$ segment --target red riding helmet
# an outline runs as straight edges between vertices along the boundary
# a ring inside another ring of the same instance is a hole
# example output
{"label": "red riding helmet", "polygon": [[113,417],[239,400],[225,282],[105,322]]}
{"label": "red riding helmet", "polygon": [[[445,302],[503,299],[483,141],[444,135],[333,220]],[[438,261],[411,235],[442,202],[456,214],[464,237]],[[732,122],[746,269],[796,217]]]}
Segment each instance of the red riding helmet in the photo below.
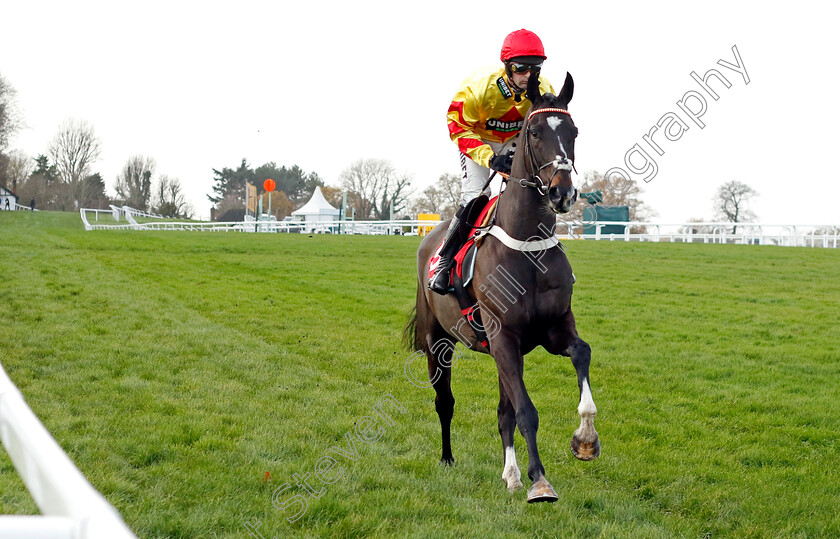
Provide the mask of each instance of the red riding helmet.
{"label": "red riding helmet", "polygon": [[501,61],[506,62],[512,58],[526,56],[539,57],[545,60],[546,58],[541,40],[535,33],[524,29],[520,29],[508,34],[504,40],[501,52]]}

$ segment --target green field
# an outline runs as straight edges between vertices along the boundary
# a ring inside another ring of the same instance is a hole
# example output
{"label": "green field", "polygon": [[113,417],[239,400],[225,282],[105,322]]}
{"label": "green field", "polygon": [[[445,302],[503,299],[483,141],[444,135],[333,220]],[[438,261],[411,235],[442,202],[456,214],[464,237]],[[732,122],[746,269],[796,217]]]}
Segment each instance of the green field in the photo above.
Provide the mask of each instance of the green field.
{"label": "green field", "polygon": [[[139,537],[249,537],[244,524],[260,522],[262,536],[507,537],[840,537],[840,251],[829,249],[572,241],[566,246],[577,278],[573,303],[580,335],[592,345],[592,383],[603,456],[594,462],[579,462],[569,453],[569,440],[578,423],[576,378],[569,361],[537,350],[526,358],[525,380],[540,415],[539,446],[548,477],[561,498],[556,504],[526,504],[524,489],[510,495],[501,481],[502,453],[496,424],[497,376],[490,357],[469,353],[453,367],[455,467],[439,467],[440,433],[431,390],[414,387],[405,376],[401,331],[415,296],[414,257],[419,238],[182,232],[83,231],[78,214],[0,212],[0,360],[40,419],[90,481],[116,507]],[[0,514],[34,514],[38,512],[4,451],[0,451]],[[394,396],[406,412],[383,400],[394,425],[380,421],[381,437],[364,443],[354,433],[384,395]],[[308,502],[306,513],[291,524],[286,520],[302,507],[275,508],[271,493],[279,506],[296,495]],[[516,434],[519,462],[527,488],[525,442]],[[295,485],[294,474],[306,480],[318,498]]]}

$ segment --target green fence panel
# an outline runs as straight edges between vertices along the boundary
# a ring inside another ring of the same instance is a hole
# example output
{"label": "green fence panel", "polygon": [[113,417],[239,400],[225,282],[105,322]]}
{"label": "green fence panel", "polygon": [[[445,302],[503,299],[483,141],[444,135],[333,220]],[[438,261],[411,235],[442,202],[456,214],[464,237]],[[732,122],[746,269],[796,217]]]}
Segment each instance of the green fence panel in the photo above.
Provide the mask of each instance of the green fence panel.
{"label": "green fence panel", "polygon": [[[583,208],[583,234],[596,234],[595,221],[601,222],[608,221],[629,221],[629,206],[588,206]],[[606,225],[601,228],[601,234],[623,234],[625,229],[625,225]]]}

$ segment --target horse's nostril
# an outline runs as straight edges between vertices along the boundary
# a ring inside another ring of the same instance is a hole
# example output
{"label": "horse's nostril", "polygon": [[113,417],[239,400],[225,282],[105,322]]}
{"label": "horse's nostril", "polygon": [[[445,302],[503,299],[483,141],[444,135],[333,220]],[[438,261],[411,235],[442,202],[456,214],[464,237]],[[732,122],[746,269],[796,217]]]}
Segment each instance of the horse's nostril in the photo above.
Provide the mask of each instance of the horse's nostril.
{"label": "horse's nostril", "polygon": [[559,204],[562,199],[561,189],[557,186],[555,186],[550,188],[548,193],[550,201],[555,204]]}
{"label": "horse's nostril", "polygon": [[568,192],[570,191],[559,186],[554,186],[549,189],[548,194],[550,202],[556,205],[558,205],[566,199],[570,199],[574,196],[574,192]]}

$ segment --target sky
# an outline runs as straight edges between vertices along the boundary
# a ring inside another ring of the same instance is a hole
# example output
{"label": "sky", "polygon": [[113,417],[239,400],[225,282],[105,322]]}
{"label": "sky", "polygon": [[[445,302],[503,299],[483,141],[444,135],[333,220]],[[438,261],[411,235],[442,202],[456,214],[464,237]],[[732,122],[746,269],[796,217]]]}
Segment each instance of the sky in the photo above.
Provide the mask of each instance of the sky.
{"label": "sky", "polygon": [[[576,183],[582,183],[584,171],[620,168],[643,186],[642,200],[657,213],[656,223],[681,223],[691,218],[713,219],[713,193],[726,181],[739,180],[759,192],[751,206],[761,222],[769,224],[840,225],[840,184],[834,158],[838,152],[838,34],[825,2],[495,2],[289,2],[150,1],[139,3],[87,0],[4,2],[0,8],[0,74],[14,87],[25,126],[9,146],[33,156],[44,153],[62,122],[71,118],[90,122],[101,142],[102,154],[92,168],[103,176],[111,194],[121,167],[134,154],[155,158],[159,173],[179,179],[198,217],[209,218],[213,168],[236,167],[244,157],[253,168],[268,162],[316,173],[329,185],[338,185],[340,172],[359,159],[384,159],[413,176],[417,192],[434,183],[444,173],[459,173],[457,146],[449,140],[445,113],[463,78],[478,70],[500,65],[499,52],[505,35],[523,27],[540,35],[548,57],[542,72],[558,92],[568,71],[575,79],[575,93],[569,109],[580,132],[576,145]],[[709,79],[716,101],[691,76],[692,71],[702,78],[714,68],[729,82]],[[650,129],[670,117],[673,141]],[[705,111],[695,123],[677,103],[697,112],[703,106],[694,93],[704,99]],[[636,145],[656,163],[656,174],[642,172],[645,158]],[[645,135],[658,144],[661,156],[643,139]]]}

